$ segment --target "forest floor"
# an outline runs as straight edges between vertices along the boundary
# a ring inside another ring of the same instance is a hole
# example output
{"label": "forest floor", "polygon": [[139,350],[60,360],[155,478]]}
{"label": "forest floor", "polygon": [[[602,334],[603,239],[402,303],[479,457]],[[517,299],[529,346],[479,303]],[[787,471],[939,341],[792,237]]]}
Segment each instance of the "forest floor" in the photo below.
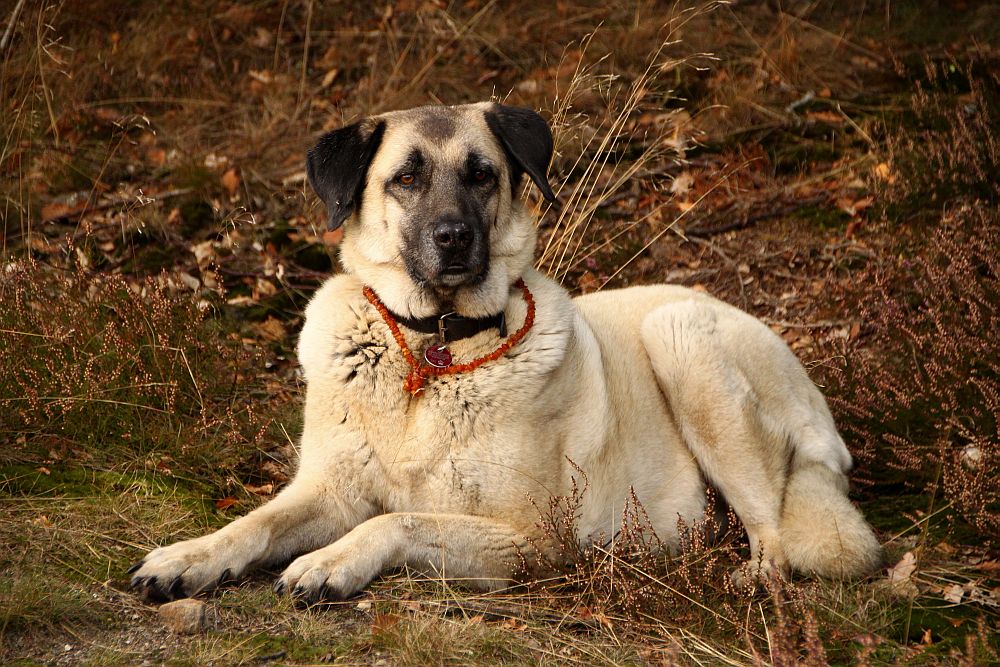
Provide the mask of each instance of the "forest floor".
{"label": "forest floor", "polygon": [[[348,3],[279,0],[188,2],[30,1],[0,8],[0,211],[4,233],[0,298],[0,657],[4,664],[482,664],[984,664],[1000,662],[1000,436],[1000,5],[957,0],[932,2],[534,3],[492,1]],[[856,461],[851,493],[886,545],[886,568],[862,582],[774,581],[765,593],[736,591],[727,575],[747,554],[741,535],[707,545],[698,525],[678,556],[650,553],[642,530],[612,553],[590,551],[561,576],[486,596],[400,573],[381,578],[354,600],[302,610],[270,591],[274,573],[262,573],[206,596],[212,627],[194,636],[172,635],[151,605],[128,591],[126,568],[152,548],[219,527],[274,495],[293,473],[303,389],[294,349],[305,303],[324,278],[337,270],[338,233],[325,232],[322,207],[305,182],[304,153],[320,133],[374,112],[430,103],[457,103],[492,98],[540,110],[554,127],[558,151],[550,173],[561,204],[551,209],[526,192],[539,217],[538,265],[574,293],[667,281],[707,291],[758,316],[786,340],[824,391]]]}

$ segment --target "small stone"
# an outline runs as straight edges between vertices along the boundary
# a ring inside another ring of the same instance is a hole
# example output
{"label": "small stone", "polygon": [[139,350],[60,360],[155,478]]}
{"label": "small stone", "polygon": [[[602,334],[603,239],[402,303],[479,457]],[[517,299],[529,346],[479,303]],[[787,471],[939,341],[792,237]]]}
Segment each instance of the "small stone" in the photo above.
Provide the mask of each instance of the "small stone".
{"label": "small stone", "polygon": [[184,599],[164,604],[158,608],[158,612],[162,621],[170,631],[179,634],[195,634],[204,631],[208,625],[208,612],[206,603],[193,599]]}

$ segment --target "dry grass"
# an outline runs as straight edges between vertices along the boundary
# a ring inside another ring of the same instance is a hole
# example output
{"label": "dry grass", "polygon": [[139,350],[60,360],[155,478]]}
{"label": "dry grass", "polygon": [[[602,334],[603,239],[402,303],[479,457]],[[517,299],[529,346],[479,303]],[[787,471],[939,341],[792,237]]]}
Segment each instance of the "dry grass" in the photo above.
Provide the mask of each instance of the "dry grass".
{"label": "dry grass", "polygon": [[[896,3],[884,3],[891,16],[827,2],[776,3],[611,3],[394,2],[376,6],[312,1],[186,4],[52,1],[23,4],[0,52],[0,212],[4,227],[0,332],[0,660],[82,664],[333,663],[342,664],[986,664],[997,660],[996,534],[997,350],[985,330],[996,327],[996,53],[985,44],[925,60],[906,51],[916,25],[932,20]],[[471,101],[489,96],[544,110],[556,131],[559,209],[539,208],[539,265],[575,292],[667,279],[714,292],[770,321],[827,387],[859,460],[860,499],[896,563],[910,553],[916,568],[862,582],[772,581],[764,591],[734,589],[728,573],[747,557],[740,530],[723,531],[715,515],[688,527],[682,553],[667,558],[633,498],[613,539],[581,550],[573,529],[579,496],[539,500],[540,520],[565,548],[544,564],[553,575],[492,595],[474,595],[453,583],[387,575],[356,600],[301,612],[271,593],[265,575],[209,596],[218,626],[203,636],[174,639],[123,585],[126,565],[152,546],[212,529],[261,502],[284,482],[299,419],[293,333],[308,295],[333,267],[318,202],[305,189],[301,155],[317,133],[363,114],[424,103]],[[988,25],[988,8],[953,14],[971,25]]]}

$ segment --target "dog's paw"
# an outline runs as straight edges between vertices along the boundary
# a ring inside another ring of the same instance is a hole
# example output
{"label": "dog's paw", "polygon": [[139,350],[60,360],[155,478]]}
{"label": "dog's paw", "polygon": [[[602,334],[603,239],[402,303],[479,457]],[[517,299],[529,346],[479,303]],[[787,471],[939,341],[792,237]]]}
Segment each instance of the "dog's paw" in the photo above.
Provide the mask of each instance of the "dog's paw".
{"label": "dog's paw", "polygon": [[234,565],[221,556],[210,535],[155,549],[128,570],[127,574],[131,574],[130,587],[147,601],[165,601],[188,597],[213,589],[232,579],[238,572]]}
{"label": "dog's paw", "polygon": [[759,561],[755,560],[746,563],[730,572],[730,578],[736,590],[756,596],[766,596],[768,592],[767,584],[773,582],[788,581],[790,576],[790,570],[786,564],[779,565],[772,561]]}
{"label": "dog's paw", "polygon": [[275,584],[274,589],[278,594],[290,593],[297,601],[308,605],[323,601],[336,601],[348,599],[362,590],[382,569],[381,562],[367,554],[350,549],[338,543],[329,546],[299,557],[288,566]]}

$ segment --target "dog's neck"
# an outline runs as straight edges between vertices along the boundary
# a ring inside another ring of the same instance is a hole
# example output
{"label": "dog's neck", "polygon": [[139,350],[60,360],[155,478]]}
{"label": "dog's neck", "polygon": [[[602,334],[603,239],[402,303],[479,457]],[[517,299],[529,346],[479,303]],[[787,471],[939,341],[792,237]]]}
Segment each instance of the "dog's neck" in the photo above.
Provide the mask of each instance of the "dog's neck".
{"label": "dog's neck", "polygon": [[507,335],[506,314],[504,309],[490,316],[474,318],[464,316],[453,310],[445,310],[439,314],[420,318],[414,318],[402,316],[388,309],[389,313],[398,324],[410,330],[425,334],[437,334],[440,343],[444,344],[471,337],[481,332],[493,329],[497,330],[500,337],[504,339]]}

